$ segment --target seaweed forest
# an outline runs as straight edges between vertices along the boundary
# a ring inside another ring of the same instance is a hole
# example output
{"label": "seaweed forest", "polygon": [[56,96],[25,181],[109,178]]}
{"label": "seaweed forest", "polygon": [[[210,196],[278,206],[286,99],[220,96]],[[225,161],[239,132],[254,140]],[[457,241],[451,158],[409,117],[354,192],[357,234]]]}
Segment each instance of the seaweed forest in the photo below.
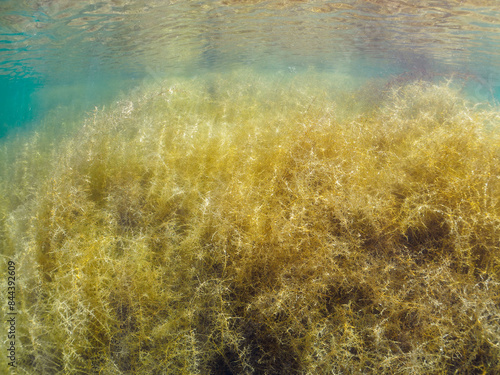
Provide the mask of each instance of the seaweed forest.
{"label": "seaweed forest", "polygon": [[[215,73],[203,77],[167,79],[134,89],[110,106],[96,108],[82,119],[73,118],[60,107],[45,117],[35,132],[12,134],[0,144],[0,241],[3,270],[11,259],[17,266],[17,374],[174,374],[178,375],[287,374],[500,374],[500,111],[492,104],[477,104],[467,98],[467,77],[402,77],[388,82],[377,78],[355,85],[352,77],[314,72],[265,76],[242,69],[229,74]],[[0,367],[7,368],[6,355],[1,355]]]}

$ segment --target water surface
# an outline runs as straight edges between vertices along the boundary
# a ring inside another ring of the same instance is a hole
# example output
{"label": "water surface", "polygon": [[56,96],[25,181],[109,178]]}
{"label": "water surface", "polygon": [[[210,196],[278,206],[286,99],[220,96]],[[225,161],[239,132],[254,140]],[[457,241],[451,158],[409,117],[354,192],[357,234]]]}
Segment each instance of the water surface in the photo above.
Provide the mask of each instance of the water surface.
{"label": "water surface", "polygon": [[30,122],[57,106],[72,105],[76,111],[87,110],[110,101],[120,92],[136,86],[144,79],[157,80],[170,75],[199,75],[212,71],[228,71],[245,65],[270,74],[284,70],[294,73],[313,67],[317,69],[366,77],[386,77],[412,72],[417,75],[452,75],[466,77],[475,83],[470,92],[480,100],[491,100],[500,94],[500,6],[497,1],[358,1],[173,1],[98,1],[84,2],[67,0],[26,2],[11,0],[0,3],[0,63],[1,133]]}

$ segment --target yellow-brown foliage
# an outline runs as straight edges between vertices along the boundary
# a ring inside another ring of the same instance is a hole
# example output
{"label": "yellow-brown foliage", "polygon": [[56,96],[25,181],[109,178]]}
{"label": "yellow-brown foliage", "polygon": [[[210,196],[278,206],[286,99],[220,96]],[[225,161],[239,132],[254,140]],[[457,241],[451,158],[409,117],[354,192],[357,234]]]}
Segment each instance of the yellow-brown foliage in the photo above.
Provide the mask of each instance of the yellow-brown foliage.
{"label": "yellow-brown foliage", "polygon": [[273,79],[240,72],[234,75],[172,81],[137,92],[110,109],[96,110],[79,130],[59,143],[56,151],[35,142],[45,137],[40,134],[3,145],[1,224],[4,259],[13,259],[18,263],[20,318],[19,368],[26,373],[51,374],[448,374],[500,373],[500,252],[500,147],[498,111],[473,108],[448,84],[413,82],[377,94],[375,83],[369,91],[336,86],[336,77],[295,76]]}

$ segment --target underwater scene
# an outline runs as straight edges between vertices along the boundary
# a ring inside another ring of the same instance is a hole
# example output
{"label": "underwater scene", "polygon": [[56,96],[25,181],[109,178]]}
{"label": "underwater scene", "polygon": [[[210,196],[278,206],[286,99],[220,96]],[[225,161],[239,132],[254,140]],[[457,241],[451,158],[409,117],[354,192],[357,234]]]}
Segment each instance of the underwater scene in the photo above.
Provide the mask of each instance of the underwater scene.
{"label": "underwater scene", "polygon": [[500,2],[496,0],[360,0],[338,1],[300,0],[88,0],[4,0],[0,4],[0,272],[2,324],[0,374],[151,374],[193,375],[278,374],[500,374]]}

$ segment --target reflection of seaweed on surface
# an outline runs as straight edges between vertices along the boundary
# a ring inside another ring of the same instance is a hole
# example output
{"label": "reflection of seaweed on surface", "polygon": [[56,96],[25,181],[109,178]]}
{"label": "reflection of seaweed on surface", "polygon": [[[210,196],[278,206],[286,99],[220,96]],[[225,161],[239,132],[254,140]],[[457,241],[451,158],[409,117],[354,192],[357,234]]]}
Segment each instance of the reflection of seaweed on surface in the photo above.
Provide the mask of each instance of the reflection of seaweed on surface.
{"label": "reflection of seaweed on surface", "polygon": [[47,373],[292,374],[343,373],[495,373],[500,371],[499,331],[500,225],[498,112],[473,109],[449,85],[418,82],[391,88],[382,101],[368,92],[363,103],[355,103],[356,91],[334,87],[332,80],[299,76],[277,85],[261,77],[229,77],[211,77],[209,86],[193,81],[176,82],[175,89],[150,89],[111,110],[95,112],[74,138],[68,136],[54,152],[43,152],[43,132],[33,137],[16,159],[11,155],[15,142],[3,145],[2,197],[0,201],[3,254],[16,259],[23,278],[19,283],[22,311],[20,367],[28,372]]}

